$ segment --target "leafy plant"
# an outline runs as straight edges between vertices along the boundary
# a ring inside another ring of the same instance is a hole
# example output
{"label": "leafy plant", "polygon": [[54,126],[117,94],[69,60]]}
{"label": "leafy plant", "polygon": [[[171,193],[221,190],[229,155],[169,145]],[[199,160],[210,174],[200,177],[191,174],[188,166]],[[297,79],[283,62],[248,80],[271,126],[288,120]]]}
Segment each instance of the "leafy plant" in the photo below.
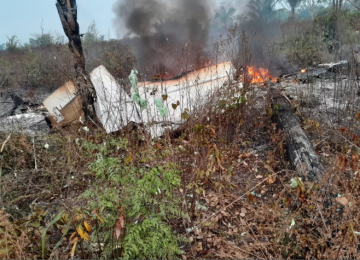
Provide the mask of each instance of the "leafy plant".
{"label": "leafy plant", "polygon": [[60,220],[64,212],[62,211],[59,213],[58,213],[56,217],[51,221],[47,227],[43,229],[42,234],[42,259],[45,259],[45,245],[46,233],[50,227],[51,228],[58,220]]}
{"label": "leafy plant", "polygon": [[19,50],[21,46],[20,47],[20,43],[16,35],[12,35],[14,36],[8,37],[8,41],[6,43],[6,50],[10,52],[14,52]]}
{"label": "leafy plant", "polygon": [[[88,167],[88,173],[97,177],[94,185],[83,193],[81,197],[89,201],[84,214],[90,217],[95,230],[90,236],[90,240],[95,243],[104,243],[101,253],[102,258],[113,255],[127,259],[134,258],[175,258],[177,254],[182,254],[177,243],[185,239],[174,234],[168,222],[175,217],[188,217],[181,210],[180,200],[174,196],[174,191],[180,187],[180,172],[174,164],[167,164],[163,167],[159,166],[150,168],[142,165],[138,167],[132,166],[132,155],[125,156],[127,139],[118,139],[114,142],[98,144],[84,142],[79,145],[88,151],[97,151],[94,155],[94,160]],[[117,150],[118,156],[112,154],[113,150]]]}
{"label": "leafy plant", "polygon": [[32,47],[46,47],[54,44],[54,37],[50,33],[47,33],[43,34],[35,34],[34,37],[29,39],[29,45]]}

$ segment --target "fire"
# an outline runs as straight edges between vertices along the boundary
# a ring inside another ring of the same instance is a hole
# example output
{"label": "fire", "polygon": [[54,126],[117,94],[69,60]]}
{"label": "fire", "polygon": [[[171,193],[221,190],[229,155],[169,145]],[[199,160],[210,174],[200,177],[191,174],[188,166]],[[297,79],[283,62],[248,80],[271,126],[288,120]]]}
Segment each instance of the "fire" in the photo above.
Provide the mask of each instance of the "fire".
{"label": "fire", "polygon": [[301,73],[305,73],[307,70],[306,69],[302,69],[301,72]]}
{"label": "fire", "polygon": [[272,78],[271,74],[269,73],[268,69],[258,68],[258,69],[252,66],[250,68],[248,65],[247,69],[247,73],[251,76],[251,79],[250,84],[261,83],[265,82],[266,81],[271,80],[274,82],[278,81],[277,80],[276,78]]}

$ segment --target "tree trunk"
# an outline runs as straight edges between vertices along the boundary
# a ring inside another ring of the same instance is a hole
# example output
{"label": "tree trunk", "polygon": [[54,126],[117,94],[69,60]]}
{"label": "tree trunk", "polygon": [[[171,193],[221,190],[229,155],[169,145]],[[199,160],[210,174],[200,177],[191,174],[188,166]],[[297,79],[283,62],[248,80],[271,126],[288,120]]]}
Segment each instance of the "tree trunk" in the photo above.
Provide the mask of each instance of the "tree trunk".
{"label": "tree trunk", "polygon": [[342,6],[343,0],[333,0],[333,10],[334,8],[337,12],[338,11],[342,9]]}
{"label": "tree trunk", "polygon": [[311,182],[318,182],[320,179],[325,168],[321,162],[321,160],[314,148],[311,142],[306,135],[301,126],[299,117],[293,112],[292,105],[277,89],[272,92],[272,103],[274,111],[274,118],[278,128],[285,134],[286,149],[287,154],[292,165],[295,170],[298,170],[300,177]]}
{"label": "tree trunk", "polygon": [[93,105],[95,97],[96,97],[94,88],[85,69],[85,62],[80,35],[79,25],[77,21],[77,7],[76,0],[57,0],[56,5],[61,22],[65,33],[69,40],[69,50],[73,53],[74,63],[74,68],[76,72],[76,84],[78,88],[78,93],[82,98],[82,104],[85,116],[85,120],[89,116],[93,116],[94,112]]}
{"label": "tree trunk", "polygon": [[295,18],[295,6],[293,5],[291,5],[291,17],[294,18]]}

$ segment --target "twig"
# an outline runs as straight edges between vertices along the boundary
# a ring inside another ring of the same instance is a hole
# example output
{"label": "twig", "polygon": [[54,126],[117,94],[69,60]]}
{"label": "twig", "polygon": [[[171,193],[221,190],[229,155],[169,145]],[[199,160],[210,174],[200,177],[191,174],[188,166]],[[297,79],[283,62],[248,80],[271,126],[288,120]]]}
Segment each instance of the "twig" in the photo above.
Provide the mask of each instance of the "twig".
{"label": "twig", "polygon": [[[0,151],[0,163],[1,161],[0,168],[0,177],[2,177],[2,159],[3,161],[2,153],[4,149],[6,143],[10,140],[11,135],[11,133],[3,143]],[[0,199],[1,207],[3,210],[4,206],[2,192],[1,190],[0,193]],[[2,178],[1,181],[2,183]]]}
{"label": "twig", "polygon": [[160,121],[162,122],[157,122],[153,124],[161,124],[162,127],[166,126],[177,125],[182,125],[182,123],[177,123],[169,121]]}
{"label": "twig", "polygon": [[329,231],[325,222],[321,211],[319,207],[318,210],[319,212],[324,226],[327,231],[328,233]]}
{"label": "twig", "polygon": [[3,152],[5,145],[9,140],[11,136],[11,133],[3,143],[0,151],[1,154]]}
{"label": "twig", "polygon": [[88,117],[92,123],[96,125],[99,129],[103,129],[101,127],[92,120],[90,116],[88,116]]}
{"label": "twig", "polygon": [[1,88],[6,81],[10,75],[11,71],[11,68],[10,68],[7,73],[7,74],[4,78],[0,85]]}
{"label": "twig", "polygon": [[360,148],[360,147],[348,139],[342,135],[336,130],[334,129],[330,129],[339,136],[343,138],[344,140],[350,144],[350,146],[354,147],[359,150]]}
{"label": "twig", "polygon": [[349,228],[347,228],[344,235],[343,234],[343,239],[339,247],[336,258],[334,259],[340,259],[338,257],[341,249],[346,236],[348,229]]}
{"label": "twig", "polygon": [[255,240],[260,244],[261,249],[261,251],[263,247],[265,251],[265,253],[263,250],[264,255],[266,255],[267,259],[269,255],[266,249],[266,247],[262,246],[260,242],[252,229],[249,225],[247,221],[245,221],[246,224],[248,228],[252,234]]}
{"label": "twig", "polygon": [[38,172],[37,162],[36,157],[36,152],[35,147],[34,136],[32,139],[33,144],[34,156],[35,167],[35,171]]}
{"label": "twig", "polygon": [[220,209],[216,212],[211,215],[211,216],[207,218],[199,224],[193,227],[198,228],[208,221],[208,220],[212,218],[216,215],[220,213],[220,212],[225,210],[229,207],[233,205],[244,197],[245,195],[254,190],[259,186],[269,179],[269,178],[279,174],[280,173],[287,170],[282,170],[269,176],[252,188],[239,197],[231,203],[228,205]]}
{"label": "twig", "polygon": [[295,106],[293,104],[287,96],[283,91],[280,91],[280,95],[284,97],[289,103],[291,106]]}
{"label": "twig", "polygon": [[[260,256],[256,255],[256,254],[245,250],[241,248],[234,245],[231,245],[232,247],[238,250],[243,252],[244,253],[249,254],[257,258],[258,259],[260,259]],[[226,244],[229,244],[227,241]]]}
{"label": "twig", "polygon": [[357,9],[360,11],[360,7],[357,6],[349,0],[347,1]]}
{"label": "twig", "polygon": [[38,194],[28,194],[30,195],[25,195],[18,197],[15,199],[9,202],[8,205],[13,205],[21,201],[26,199],[31,198],[38,196]]}

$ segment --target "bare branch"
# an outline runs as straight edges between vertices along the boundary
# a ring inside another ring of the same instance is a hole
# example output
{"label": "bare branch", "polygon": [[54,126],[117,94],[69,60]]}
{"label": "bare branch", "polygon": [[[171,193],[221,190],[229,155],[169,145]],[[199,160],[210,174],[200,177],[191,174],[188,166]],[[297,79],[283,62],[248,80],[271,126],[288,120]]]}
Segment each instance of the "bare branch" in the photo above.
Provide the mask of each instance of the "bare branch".
{"label": "bare branch", "polygon": [[10,140],[11,135],[11,133],[3,143],[1,148],[0,153],[2,153],[4,149],[6,143]]}
{"label": "bare branch", "polygon": [[360,7],[357,6],[353,3],[351,2],[353,1],[347,0],[350,4],[360,11]]}

